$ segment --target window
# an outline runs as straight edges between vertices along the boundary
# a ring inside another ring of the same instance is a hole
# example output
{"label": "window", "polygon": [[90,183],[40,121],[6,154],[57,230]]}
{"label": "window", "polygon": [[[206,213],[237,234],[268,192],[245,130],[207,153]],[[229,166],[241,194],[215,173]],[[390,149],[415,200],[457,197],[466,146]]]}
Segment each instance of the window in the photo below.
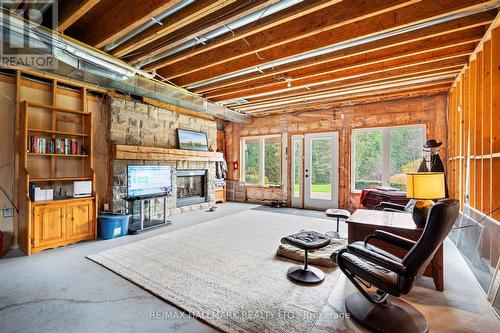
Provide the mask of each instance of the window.
{"label": "window", "polygon": [[249,137],[242,139],[242,171],[243,169],[242,179],[246,184],[261,185],[279,185],[281,182],[281,136],[272,136]]}
{"label": "window", "polygon": [[355,192],[367,188],[375,188],[378,186],[391,186],[402,190],[406,190],[406,173],[417,170],[423,155],[422,151],[425,137],[425,125],[359,129],[353,131],[352,177],[353,181],[352,188]]}

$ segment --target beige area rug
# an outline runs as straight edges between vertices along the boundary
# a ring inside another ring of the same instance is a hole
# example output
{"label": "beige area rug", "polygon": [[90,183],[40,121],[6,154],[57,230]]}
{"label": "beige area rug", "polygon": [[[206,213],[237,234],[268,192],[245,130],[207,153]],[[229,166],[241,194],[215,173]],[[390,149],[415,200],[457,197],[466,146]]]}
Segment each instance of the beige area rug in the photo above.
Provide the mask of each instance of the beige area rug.
{"label": "beige area rug", "polygon": [[313,327],[339,276],[339,270],[323,268],[326,277],[322,284],[314,286],[295,285],[286,278],[287,269],[297,263],[284,260],[274,254],[282,236],[298,232],[303,229],[325,232],[332,227],[327,220],[249,210],[191,227],[175,231],[89,256],[88,258],[104,266],[145,289],[221,330],[229,332],[253,332],[257,333],[272,332],[309,332]]}
{"label": "beige area rug", "polygon": [[[317,250],[313,250],[308,252],[308,264],[326,267],[335,267],[336,265],[330,258],[333,253],[343,247],[347,245],[347,239],[331,239],[330,244],[322,248]],[[277,255],[300,262],[303,262],[304,258],[304,251],[298,248],[288,244],[280,244],[277,250]]]}

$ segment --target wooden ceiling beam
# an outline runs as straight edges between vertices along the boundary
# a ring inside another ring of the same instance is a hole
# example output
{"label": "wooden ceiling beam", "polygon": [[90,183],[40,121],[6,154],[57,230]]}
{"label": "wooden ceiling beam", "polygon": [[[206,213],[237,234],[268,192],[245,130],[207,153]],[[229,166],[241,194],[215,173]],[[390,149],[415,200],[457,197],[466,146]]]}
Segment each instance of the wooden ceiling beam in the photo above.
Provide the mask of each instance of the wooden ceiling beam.
{"label": "wooden ceiling beam", "polygon": [[[497,10],[493,10],[482,13],[480,13],[459,19],[412,31],[388,38],[351,47],[324,55],[287,64],[275,67],[262,73],[258,72],[239,76],[229,79],[201,86],[190,90],[196,93],[205,93],[232,85],[239,85],[243,83],[247,83],[256,82],[261,79],[320,64],[369,52],[375,52],[387,48],[419,41],[423,44],[428,43],[430,39],[436,40],[444,45],[448,45],[456,40],[459,42],[477,34],[483,35],[486,30],[485,25],[489,25],[493,21],[497,14]],[[186,86],[186,82],[191,80],[189,76],[190,75],[176,79],[182,86]]]}
{"label": "wooden ceiling beam", "polygon": [[63,2],[64,5],[59,5],[58,10],[58,32],[63,32],[96,5],[101,0],[71,0]]}
{"label": "wooden ceiling beam", "polygon": [[[248,56],[259,57],[255,54],[275,47],[284,45],[288,43],[305,39],[315,39],[315,35],[331,30],[345,26],[356,21],[365,19],[395,10],[421,0],[371,0],[368,5],[366,0],[352,0],[350,1],[343,1],[322,9],[297,18],[267,30],[252,34],[226,45],[201,52],[195,55],[191,53],[175,55],[147,66],[146,69],[157,69],[166,65],[162,70],[169,79],[198,70]],[[192,67],[185,66],[186,62],[182,60],[188,60]]]}
{"label": "wooden ceiling beam", "polygon": [[[161,25],[159,24],[153,26],[122,44],[115,49],[111,51],[111,54],[117,57],[123,57],[127,54],[139,48],[155,41],[162,37],[181,29],[187,25],[201,19],[205,16],[235,2],[236,0],[199,0],[191,4],[167,17],[163,20]],[[128,56],[126,60],[130,60]]]}
{"label": "wooden ceiling beam", "polygon": [[429,83],[423,83],[411,84],[375,90],[371,90],[364,92],[348,93],[336,96],[337,97],[330,97],[322,99],[318,99],[313,101],[298,101],[294,103],[288,103],[284,105],[269,106],[258,109],[240,109],[247,114],[253,115],[258,112],[263,111],[267,111],[282,110],[297,107],[304,107],[316,105],[323,105],[327,103],[331,103],[343,100],[353,100],[358,98],[379,95],[387,95],[395,93],[414,91],[418,90],[422,91],[434,89],[449,89],[454,79],[446,79],[444,80],[436,81]]}
{"label": "wooden ceiling beam", "polygon": [[[201,58],[199,64],[190,59],[181,63],[169,65],[158,70],[159,74],[179,85],[180,81],[173,79],[188,73],[197,73],[192,78],[192,82],[197,82],[261,65],[267,63],[297,55],[303,53],[378,34],[406,27],[459,12],[465,10],[475,8],[484,8],[485,2],[478,0],[444,0],[440,1],[430,0],[423,0],[418,3],[365,19],[356,21],[340,27],[321,32],[312,37],[300,39],[259,52],[259,58],[254,53],[243,57],[216,65],[204,63]],[[225,50],[220,50],[223,55],[227,54]],[[496,3],[496,1],[490,1],[487,3]]]}
{"label": "wooden ceiling beam", "polygon": [[101,48],[108,44],[113,42],[124,36],[148,21],[152,18],[170,9],[182,1],[180,0],[150,0],[146,1],[140,0],[125,0],[117,2],[113,5],[109,11],[105,12],[100,12],[98,17],[93,18],[92,23],[95,25],[86,29],[84,34],[77,37],[81,41],[97,48]]}
{"label": "wooden ceiling beam", "polygon": [[440,94],[444,94],[448,92],[449,88],[448,86],[443,86],[445,87],[431,89],[427,88],[413,90],[409,92],[399,92],[388,94],[386,93],[373,96],[355,97],[329,103],[310,106],[297,107],[272,111],[266,111],[251,113],[252,117],[261,117],[281,115],[296,112],[322,111],[335,109],[336,108],[355,105],[373,103],[377,103],[390,100],[399,99],[408,99],[423,96]]}
{"label": "wooden ceiling beam", "polygon": [[168,34],[154,41],[139,48],[134,49],[132,53],[127,55],[127,59],[129,63],[134,65],[145,60],[175,48],[197,37],[203,36],[205,34],[259,10],[263,9],[278,2],[280,0],[254,0],[249,2],[248,0],[237,0],[229,5],[211,13],[208,15],[185,26],[181,29]]}
{"label": "wooden ceiling beam", "polygon": [[380,63],[363,65],[356,67],[306,78],[293,80],[289,88],[287,82],[279,82],[271,86],[260,87],[231,94],[232,93],[209,99],[218,102],[229,101],[238,98],[253,98],[263,96],[269,96],[293,90],[308,89],[333,83],[349,78],[365,76],[374,73],[378,73],[396,69],[428,64],[448,60],[453,63],[463,61],[464,65],[467,61],[467,56],[472,53],[474,44],[466,44],[435,51],[410,56],[400,59],[396,59]]}
{"label": "wooden ceiling beam", "polygon": [[451,40],[447,43],[443,43],[441,39],[434,40],[430,40],[429,43],[415,42],[392,48],[384,49],[380,51],[366,53],[355,56],[297,70],[288,72],[278,77],[265,78],[264,80],[253,80],[245,84],[229,87],[204,94],[204,97],[215,100],[216,98],[230,93],[234,94],[240,92],[247,91],[268,86],[275,86],[276,84],[283,83],[282,77],[288,77],[294,80],[310,78],[324,74],[336,72],[352,68],[355,69],[361,66],[373,65],[387,61],[407,58],[425,53],[430,55],[441,50],[444,52],[448,49],[458,48],[462,46],[467,49],[474,48],[481,39],[481,35],[475,34],[462,39],[455,39]]}
{"label": "wooden ceiling beam", "polygon": [[[315,1],[304,1],[266,17],[261,18],[258,22],[258,24],[248,24],[222,36],[206,41],[205,45],[200,44],[187,51],[180,52],[174,57],[193,56],[220,47],[227,45],[236,41],[241,41],[242,39],[254,34],[272,29],[277,26],[327,7],[342,1],[343,0],[319,0]],[[164,62],[163,60],[145,66],[145,69],[154,69],[160,66],[163,66]]]}
{"label": "wooden ceiling beam", "polygon": [[[431,78],[446,77],[451,75],[455,76],[461,71],[461,65],[415,72],[410,74],[398,72],[398,70],[394,71],[390,71],[382,74],[375,74],[364,78],[363,80],[359,79],[352,79],[343,81],[335,86],[315,91],[310,91],[296,92],[293,94],[288,94],[270,99],[262,99],[250,100],[248,104],[240,105],[242,106],[257,106],[279,101],[287,101],[302,97],[306,97],[319,96],[336,92],[353,90],[366,87],[371,87],[383,85],[390,83],[406,82]],[[238,108],[239,105],[233,104],[224,106],[232,108]]]}

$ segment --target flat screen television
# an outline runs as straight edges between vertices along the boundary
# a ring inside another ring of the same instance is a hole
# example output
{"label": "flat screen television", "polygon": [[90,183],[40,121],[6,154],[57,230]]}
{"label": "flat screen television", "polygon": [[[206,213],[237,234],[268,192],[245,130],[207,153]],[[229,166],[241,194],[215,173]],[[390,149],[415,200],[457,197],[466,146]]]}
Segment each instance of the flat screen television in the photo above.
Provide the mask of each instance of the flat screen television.
{"label": "flat screen television", "polygon": [[187,130],[181,129],[177,129],[179,149],[191,150],[202,151],[208,151],[208,142],[206,133]]}
{"label": "flat screen television", "polygon": [[128,197],[138,197],[162,195],[171,193],[172,189],[172,170],[171,166],[161,165],[128,165]]}

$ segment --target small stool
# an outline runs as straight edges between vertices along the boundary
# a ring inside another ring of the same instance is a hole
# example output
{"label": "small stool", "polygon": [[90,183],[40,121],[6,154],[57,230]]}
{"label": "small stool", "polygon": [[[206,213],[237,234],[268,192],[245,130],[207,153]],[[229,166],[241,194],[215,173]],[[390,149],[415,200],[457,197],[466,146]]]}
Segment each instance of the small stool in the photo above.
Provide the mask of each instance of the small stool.
{"label": "small stool", "polygon": [[291,267],[287,272],[288,278],[294,281],[304,283],[321,283],[324,279],[324,273],[318,268],[308,265],[308,251],[318,249],[326,246],[330,244],[330,238],[320,233],[313,231],[304,231],[299,233],[290,235],[281,239],[282,243],[291,245],[304,250],[304,262],[303,266],[301,265]]}
{"label": "small stool", "polygon": [[349,211],[342,209],[327,209],[325,212],[326,216],[329,217],[336,218],[337,220],[337,231],[330,231],[326,233],[327,236],[331,238],[340,238],[339,233],[339,222],[340,218],[348,219],[351,215]]}

